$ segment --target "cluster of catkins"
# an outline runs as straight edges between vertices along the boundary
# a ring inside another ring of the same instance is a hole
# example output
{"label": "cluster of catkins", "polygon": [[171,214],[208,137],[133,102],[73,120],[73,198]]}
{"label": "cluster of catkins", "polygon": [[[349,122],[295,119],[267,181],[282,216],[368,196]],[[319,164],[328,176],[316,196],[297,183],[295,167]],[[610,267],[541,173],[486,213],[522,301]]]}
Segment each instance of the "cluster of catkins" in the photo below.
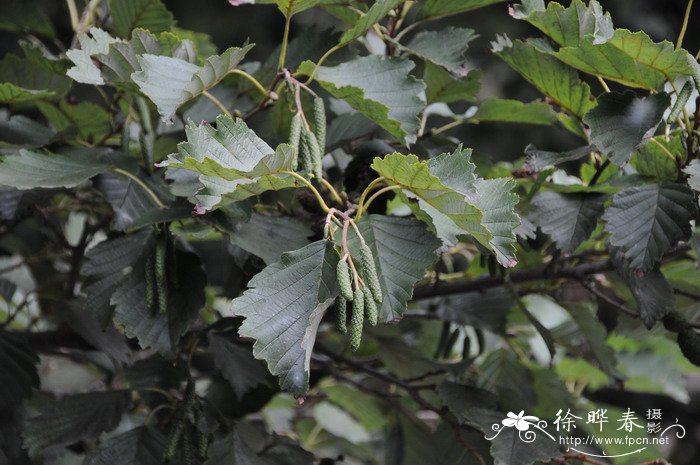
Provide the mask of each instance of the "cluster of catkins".
{"label": "cluster of catkins", "polygon": [[185,390],[184,397],[179,408],[177,408],[167,440],[167,444],[162,461],[169,462],[175,458],[179,445],[181,448],[181,456],[183,465],[194,465],[207,457],[210,436],[207,432],[202,403],[195,394],[194,381],[189,379]]}
{"label": "cluster of catkins", "polygon": [[[337,265],[337,280],[341,294],[336,301],[336,324],[338,331],[343,334],[347,334],[347,303],[352,302],[352,312],[350,326],[350,346],[352,351],[356,351],[360,347],[364,319],[366,315],[369,323],[373,326],[377,325],[379,309],[378,305],[382,303],[382,293],[372,250],[362,241],[360,257],[360,271],[349,266],[350,255],[347,254],[340,259]],[[355,276],[356,271],[359,275]]]}
{"label": "cluster of catkins", "polygon": [[303,117],[302,111],[298,110],[291,121],[289,143],[296,149],[297,157],[293,164],[293,169],[310,173],[317,179],[321,179],[323,175],[322,164],[322,160],[325,150],[326,126],[326,120],[324,103],[322,97],[314,97],[314,121],[313,132],[308,126]]}

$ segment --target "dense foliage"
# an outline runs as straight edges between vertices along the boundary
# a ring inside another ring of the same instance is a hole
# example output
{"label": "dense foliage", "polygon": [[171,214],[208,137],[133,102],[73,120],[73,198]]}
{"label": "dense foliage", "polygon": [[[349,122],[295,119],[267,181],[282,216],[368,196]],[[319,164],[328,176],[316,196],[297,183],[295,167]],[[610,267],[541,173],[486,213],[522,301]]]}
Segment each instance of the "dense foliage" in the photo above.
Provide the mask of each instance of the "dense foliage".
{"label": "dense foliage", "polygon": [[[22,51],[0,59],[0,403],[0,464],[309,464],[316,463],[447,464],[616,463],[696,463],[697,416],[683,416],[690,398],[688,383],[700,374],[700,299],[698,201],[700,186],[700,64],[682,45],[692,11],[691,0],[675,44],[617,27],[600,2],[523,0],[507,9],[513,20],[531,24],[534,38],[491,37],[490,50],[543,96],[532,102],[483,95],[480,70],[467,65],[468,48],[479,32],[459,25],[470,12],[500,0],[230,0],[230,15],[274,10],[245,3],[275,3],[286,20],[276,52],[260,63],[246,58],[255,44],[240,43],[219,53],[206,32],[181,29],[162,0],[66,1],[75,34],[72,44],[60,44],[46,15],[30,2],[10,2],[0,27],[15,34]],[[650,437],[659,431],[617,429],[616,418],[631,408],[641,420],[648,409],[668,408],[663,424],[683,423],[690,437],[673,436],[672,446],[601,444],[570,448],[543,435],[527,440],[540,418],[559,429],[562,410],[582,419],[570,436],[604,436],[586,413],[605,408],[612,424],[605,435]],[[563,153],[511,139],[524,153],[517,163],[490,162],[450,134],[455,127],[487,122],[510,125],[537,125],[568,132],[579,142]],[[335,26],[294,29],[293,18],[313,8],[325,11]],[[452,25],[433,27],[448,16]]]}

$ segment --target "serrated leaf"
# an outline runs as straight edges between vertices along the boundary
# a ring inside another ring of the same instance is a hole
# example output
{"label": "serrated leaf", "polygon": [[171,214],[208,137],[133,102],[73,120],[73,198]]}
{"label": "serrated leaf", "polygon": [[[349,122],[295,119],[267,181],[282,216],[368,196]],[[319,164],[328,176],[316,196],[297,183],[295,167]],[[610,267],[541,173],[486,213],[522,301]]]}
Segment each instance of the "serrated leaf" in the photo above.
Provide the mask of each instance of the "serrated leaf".
{"label": "serrated leaf", "polygon": [[519,219],[512,209],[517,200],[510,192],[511,184],[506,180],[480,180],[474,174],[475,166],[469,161],[470,151],[459,149],[451,154],[445,153],[427,162],[422,162],[414,155],[390,154],[381,159],[376,157],[371,167],[387,179],[388,183],[399,185],[408,197],[416,200],[421,212],[416,212],[418,218],[433,226],[438,236],[445,243],[455,245],[458,241],[457,236],[467,234],[472,236],[483,245],[493,251],[501,264],[509,268],[516,264],[513,245],[515,241],[513,230],[519,223]]}
{"label": "serrated leaf", "polygon": [[0,163],[0,184],[21,189],[30,189],[40,187],[73,187],[100,173],[108,170],[111,165],[109,158],[94,153],[84,152],[77,152],[69,155],[51,154],[42,153],[21,149],[18,154],[6,156]]}
{"label": "serrated leaf", "polygon": [[550,125],[556,122],[556,115],[551,106],[543,102],[537,101],[526,103],[515,100],[489,97],[480,104],[475,114],[467,119],[467,121],[474,122],[494,122],[521,123],[541,125]]}
{"label": "serrated leaf", "polygon": [[116,289],[126,278],[125,271],[134,265],[142,256],[152,237],[152,231],[145,230],[103,242],[87,250],[81,271],[81,275],[84,280],[81,291],[85,296],[85,309],[93,314],[103,327],[107,326],[111,320],[113,312],[110,303],[112,295]]}
{"label": "serrated leaf", "polygon": [[567,253],[572,252],[584,241],[588,238],[595,228],[599,217],[603,213],[605,200],[608,196],[601,194],[590,194],[582,193],[566,194],[550,191],[537,193],[531,202],[535,207],[528,218],[545,233],[550,235],[560,251]]}
{"label": "serrated leaf", "polygon": [[563,344],[567,346],[573,346],[578,353],[576,355],[590,360],[603,371],[610,375],[616,374],[615,365],[616,363],[614,350],[607,344],[606,340],[608,335],[604,326],[596,317],[591,305],[581,304],[566,307],[577,329],[574,333],[557,331],[559,338],[564,340]]}
{"label": "serrated leaf", "polygon": [[576,71],[542,50],[530,43],[519,40],[511,42],[506,35],[498,36],[496,41],[491,43],[494,52],[541,92],[548,96],[559,106],[580,118],[589,110],[595,106],[589,86],[580,80]]}
{"label": "serrated leaf", "polygon": [[65,73],[70,77],[79,82],[88,84],[101,85],[105,83],[98,66],[93,62],[92,57],[94,55],[107,53],[109,49],[109,45],[120,41],[99,28],[93,27],[89,29],[89,34],[84,32],[79,34],[78,37],[81,47],[80,49],[71,49],[66,52],[66,55],[75,65]]}
{"label": "serrated leaf", "polygon": [[679,241],[688,239],[691,233],[690,220],[696,217],[696,205],[692,191],[686,186],[677,183],[663,182],[663,183],[626,188],[614,195],[612,203],[603,216],[606,222],[605,231],[610,233],[610,244],[619,248],[630,270],[647,271],[653,269],[665,253]]}
{"label": "serrated leaf", "polygon": [[[481,225],[483,216],[480,210],[472,204],[477,200],[474,195],[468,199],[461,193],[444,185],[439,178],[431,173],[428,164],[420,161],[415,155],[406,155],[395,153],[379,158],[375,158],[371,167],[391,183],[401,186],[402,190],[411,198],[417,199],[418,205],[430,217],[421,219],[428,221],[432,220],[438,236],[445,242],[449,244],[457,244],[457,234],[470,234],[486,245],[492,237],[486,228]],[[470,164],[467,157],[457,157],[462,161]],[[466,201],[471,200],[471,204]]]}
{"label": "serrated leaf", "polygon": [[22,115],[16,115],[9,118],[9,120],[0,122],[0,148],[4,147],[23,148],[36,148],[44,146],[50,143],[56,135],[55,131],[33,120]]}
{"label": "serrated leaf", "polygon": [[455,295],[444,299],[439,305],[436,313],[441,319],[462,325],[471,326],[482,329],[487,329],[493,332],[501,334],[505,331],[506,317],[515,303],[512,294],[503,287],[494,287],[482,292],[473,292]]}
{"label": "serrated leaf", "polygon": [[235,69],[254,44],[250,44],[241,48],[237,47],[231,47],[221,54],[207,58],[203,66],[198,66],[178,58],[148,54],[137,55],[140,70],[133,73],[130,78],[137,84],[141,91],[155,103],[164,121],[171,119],[178,107],[212,87],[220,81],[231,71]]}
{"label": "serrated leaf", "polygon": [[329,308],[338,294],[335,271],[338,255],[330,241],[318,240],[299,250],[283,254],[280,261],[268,266],[249,281],[249,289],[241,296],[233,300],[229,313],[246,318],[239,329],[240,336],[254,338],[253,353],[255,357],[266,361],[270,372],[280,378],[280,386],[294,395],[304,395],[308,389],[310,358],[318,327],[325,311]]}
{"label": "serrated leaf", "polygon": [[438,31],[422,31],[414,36],[404,47],[424,60],[443,67],[449,71],[455,73],[459,72],[464,73],[465,55],[468,47],[468,43],[478,37],[472,29],[464,28],[448,27]]}
{"label": "serrated leaf", "polygon": [[240,222],[236,224],[230,235],[232,242],[244,250],[261,258],[268,264],[278,261],[282,253],[302,248],[309,243],[308,237],[312,237],[313,233],[309,225],[297,219],[289,217],[268,215],[254,213],[247,222]]}
{"label": "serrated leaf", "polygon": [[633,33],[625,29],[616,29],[613,36],[605,43],[596,45],[594,37],[590,35],[584,37],[580,44],[574,47],[563,47],[553,55],[570,66],[585,72],[618,82],[627,86],[653,90],[659,89],[667,79],[672,80],[680,76],[698,76],[698,64],[688,52],[682,49],[676,50],[671,42],[665,41],[657,43],[653,42],[646,33],[640,31]]}
{"label": "serrated leaf", "polygon": [[[414,219],[393,217],[378,215],[367,215],[357,225],[368,246],[372,250],[383,296],[383,300],[379,309],[379,321],[389,322],[401,319],[406,309],[407,302],[411,300],[415,283],[423,277],[427,268],[437,260],[436,250],[442,243],[428,231],[424,224]],[[350,249],[356,257],[360,255],[359,240],[353,232],[349,237]]]}
{"label": "serrated leaf", "polygon": [[253,357],[250,347],[243,346],[235,343],[225,336],[213,333],[208,333],[209,343],[209,350],[216,365],[221,371],[221,373],[231,385],[239,399],[258,385],[263,384],[268,384],[268,373],[264,365]]}
{"label": "serrated leaf", "polygon": [[114,306],[114,323],[124,326],[127,336],[137,338],[142,348],[150,347],[166,355],[175,350],[180,337],[186,332],[205,304],[204,288],[207,281],[199,259],[195,253],[184,251],[176,247],[174,251],[176,267],[168,267],[168,273],[177,273],[177,281],[181,285],[176,289],[169,288],[167,313],[162,314],[156,309],[147,308],[146,299],[145,269],[147,256],[154,253],[151,241],[139,259],[134,264],[126,279],[120,283],[109,302]]}
{"label": "serrated leaf", "polygon": [[540,150],[530,144],[525,149],[525,153],[527,157],[523,166],[536,172],[540,172],[545,170],[550,167],[563,163],[580,159],[589,154],[595,150],[595,146],[590,145],[581,147],[565,152],[555,152]]}
{"label": "serrated leaf", "polygon": [[174,24],[174,17],[167,9],[161,0],[110,0],[109,4],[113,23],[113,29],[116,34],[121,37],[128,37],[133,29],[140,28],[146,29],[155,33],[169,30]]}
{"label": "serrated leaf", "polygon": [[[140,186],[131,179],[109,173],[101,174],[96,183],[97,188],[112,207],[113,215],[110,228],[120,231],[125,231],[130,228],[137,222],[159,208],[149,194]],[[164,193],[151,179],[135,175],[162,198]]]}
{"label": "serrated leaf", "polygon": [[670,159],[666,152],[683,160],[687,154],[687,152],[683,144],[682,136],[680,132],[675,132],[669,136],[663,135],[657,136],[650,139],[633,154],[630,160],[630,165],[640,174],[658,180],[676,180],[678,176],[677,166],[674,160]]}
{"label": "serrated leaf", "polygon": [[426,0],[421,2],[418,14],[418,19],[432,19],[466,12],[490,5],[503,2],[505,0]]}
{"label": "serrated leaf", "polygon": [[40,408],[40,415],[27,420],[22,433],[24,444],[32,457],[41,453],[50,446],[63,445],[69,445],[84,439],[94,438],[103,432],[112,430],[118,425],[131,400],[130,392],[123,390],[114,390],[71,395],[54,402],[49,403]]}
{"label": "serrated leaf", "polygon": [[107,52],[90,56],[93,60],[97,60],[101,65],[102,78],[109,84],[132,88],[137,88],[131,80],[131,75],[141,69],[137,56],[145,54],[162,55],[179,59],[192,63],[194,59],[194,50],[192,44],[186,40],[181,41],[176,35],[166,32],[162,33],[157,36],[142,29],[135,29],[130,40],[114,42],[109,45]]}
{"label": "serrated leaf", "polygon": [[247,443],[246,438],[242,435],[239,427],[236,427],[232,432],[220,440],[214,442],[211,447],[204,465],[227,465],[232,464],[239,465],[272,465],[278,463],[269,458],[264,455],[258,455],[252,447]]}
{"label": "serrated leaf", "polygon": [[162,465],[163,454],[167,444],[166,439],[158,430],[147,426],[141,426],[107,440],[85,457],[84,465]]}
{"label": "serrated leaf", "polygon": [[700,160],[693,160],[684,170],[685,173],[689,175],[688,182],[689,186],[696,191],[700,191]]}
{"label": "serrated leaf", "polygon": [[587,5],[580,0],[574,0],[567,8],[556,2],[549,2],[545,8],[544,0],[523,0],[522,3],[511,6],[511,17],[524,20],[535,26],[561,46],[577,46],[585,36],[592,35],[594,44],[604,43],[613,36],[613,25],[609,13],[604,13],[599,1],[593,0]]}
{"label": "serrated leaf", "polygon": [[6,54],[0,61],[0,103],[24,103],[37,100],[64,96],[68,92],[71,86],[71,80],[57,72],[57,68],[52,61],[40,54],[35,53],[33,48],[24,48],[25,59],[13,54]]}
{"label": "serrated leaf", "polygon": [[393,9],[402,3],[403,0],[377,0],[369,9],[369,10],[354,21],[351,28],[342,35],[339,44],[345,44],[365,34],[370,28],[384,17]]}
{"label": "serrated leaf", "polygon": [[72,129],[82,140],[91,144],[95,144],[103,140],[111,134],[111,116],[103,107],[91,102],[84,101],[76,104],[72,104],[65,101],[60,101],[57,106],[47,102],[43,102],[38,105],[39,110],[43,113],[53,128],[59,131],[65,131]]}
{"label": "serrated leaf", "polygon": [[313,7],[320,2],[318,0],[273,0],[278,7],[281,12],[288,18],[296,14],[304,11]]}
{"label": "serrated leaf", "polygon": [[499,399],[499,403],[504,409],[519,410],[534,408],[537,400],[533,385],[533,377],[530,371],[515,355],[512,351],[505,349],[499,349],[488,354],[479,367],[478,386],[496,394]]}
{"label": "serrated leaf", "polygon": [[[425,84],[408,73],[416,66],[409,60],[401,58],[388,58],[376,55],[371,55],[364,57],[360,57],[333,67],[319,67],[315,78],[320,85],[335,97],[346,101],[350,106],[359,111],[400,140],[410,143],[415,141],[420,124],[418,116],[425,106]],[[303,73],[310,72],[308,66],[303,67]]]}
{"label": "serrated leaf", "polygon": [[36,90],[23,88],[11,83],[5,82],[7,83],[0,83],[0,103],[5,104],[24,103],[42,100],[55,95],[54,91],[44,90]]}
{"label": "serrated leaf", "polygon": [[598,98],[598,106],[587,113],[582,120],[590,127],[590,137],[593,144],[614,163],[619,166],[625,165],[633,153],[646,137],[650,136],[661,121],[663,114],[670,104],[670,98],[668,94],[663,92],[640,98],[633,91],[625,91],[624,93],[610,92],[604,94]]}
{"label": "serrated leaf", "polygon": [[649,329],[675,307],[674,290],[661,271],[658,264],[651,269],[643,273],[637,272],[629,267],[629,262],[619,250],[613,247],[611,251],[611,258],[619,275],[629,288],[637,304],[640,318],[645,325]]}
{"label": "serrated leaf", "polygon": [[477,95],[481,87],[480,81],[482,74],[481,70],[476,69],[469,71],[466,77],[459,79],[446,70],[439,66],[426,62],[424,70],[423,79],[426,84],[426,95],[428,103],[442,102],[449,103],[463,100],[469,102],[475,101]]}
{"label": "serrated leaf", "polygon": [[[39,362],[39,358],[30,347],[23,335],[0,330],[0,408],[15,407],[23,399],[32,393],[32,388],[39,387],[40,381],[36,366]],[[7,281],[2,280],[3,290],[7,291]],[[2,296],[8,300],[7,296],[4,291]]]}

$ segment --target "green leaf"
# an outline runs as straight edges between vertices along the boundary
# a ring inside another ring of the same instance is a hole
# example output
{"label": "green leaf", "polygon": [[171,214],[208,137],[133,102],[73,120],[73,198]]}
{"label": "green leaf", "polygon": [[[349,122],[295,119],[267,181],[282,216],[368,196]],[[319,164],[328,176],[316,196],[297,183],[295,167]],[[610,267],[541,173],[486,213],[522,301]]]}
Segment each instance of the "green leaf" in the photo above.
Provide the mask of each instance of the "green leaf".
{"label": "green leaf", "polygon": [[92,57],[94,55],[107,53],[111,44],[120,41],[101,29],[94,27],[89,29],[89,34],[84,32],[79,34],[78,38],[81,46],[80,49],[71,49],[66,52],[66,55],[75,65],[66,72],[68,76],[81,83],[97,85],[104,85],[105,83],[98,66],[93,62]]}
{"label": "green leaf", "polygon": [[[400,186],[409,198],[417,199],[418,206],[430,216],[419,218],[428,222],[432,221],[439,237],[448,244],[454,244],[458,243],[457,234],[470,234],[483,243],[488,241],[493,237],[481,223],[483,217],[482,213],[473,203],[475,199],[471,197],[472,203],[468,202],[464,194],[445,186],[437,176],[431,173],[428,164],[419,160],[417,156],[395,153],[379,158],[375,158],[371,167],[391,183]],[[467,170],[455,170],[454,173],[465,173],[469,176],[469,169],[473,174],[474,166],[460,151],[455,160],[466,165]],[[471,179],[475,179],[472,173]]]}
{"label": "green leaf", "polygon": [[280,386],[297,396],[304,395],[308,388],[310,359],[318,328],[324,313],[331,305],[338,294],[335,271],[338,255],[330,241],[320,239],[299,250],[283,254],[280,261],[268,266],[249,281],[249,289],[241,296],[233,300],[230,310],[231,314],[246,318],[239,329],[240,336],[254,338],[253,354],[257,358],[265,360],[271,373],[280,377]]}
{"label": "green leaf", "polygon": [[81,102],[77,104],[71,104],[65,101],[60,101],[58,106],[43,102],[38,105],[39,109],[44,115],[53,127],[58,131],[65,131],[72,127],[78,135],[83,141],[94,144],[103,140],[112,133],[111,122],[111,116],[103,107],[88,101]]}
{"label": "green leaf", "polygon": [[3,6],[3,14],[0,18],[0,30],[23,34],[29,32],[35,32],[50,38],[55,37],[55,29],[50,19],[42,5],[37,2],[33,2],[24,0],[7,0]]}
{"label": "green leaf", "polygon": [[[386,130],[395,137],[408,143],[414,142],[420,126],[419,114],[425,106],[425,83],[408,74],[415,66],[411,60],[399,58],[388,58],[376,55],[370,55],[345,62],[334,67],[319,67],[315,78],[320,85],[335,97],[346,101],[350,106],[359,111]],[[309,66],[303,66],[299,72],[310,73]]]}
{"label": "green leaf", "polygon": [[[684,146],[683,137],[680,131],[676,131],[668,136],[662,135],[651,138],[634,153],[630,160],[630,165],[640,174],[658,180],[676,180],[678,176],[677,166],[674,160],[671,160],[666,152],[668,151],[673,157],[678,157],[682,160],[687,156],[687,152]],[[666,150],[662,149],[659,145],[663,146]],[[651,139],[655,139],[653,143]]]}
{"label": "green leaf", "polygon": [[459,79],[441,67],[428,62],[425,63],[423,78],[426,84],[426,94],[428,103],[442,102],[449,103],[463,100],[469,102],[474,102],[481,87],[480,81],[482,74],[481,70],[476,69],[469,71],[466,77]]}
{"label": "green leaf", "polygon": [[40,187],[73,187],[100,173],[108,170],[111,164],[107,157],[88,152],[77,152],[65,155],[40,153],[21,149],[18,154],[6,156],[0,164],[0,184],[21,189],[30,189]]}
{"label": "green leaf", "polygon": [[364,34],[392,10],[402,3],[403,0],[377,0],[369,9],[369,10],[353,22],[353,26],[341,36],[339,44],[346,44]]}
{"label": "green leaf", "polygon": [[563,153],[540,150],[531,144],[524,149],[527,156],[524,166],[525,167],[536,172],[541,172],[551,167],[570,161],[581,159],[595,150],[595,146],[590,145],[581,147]]}
{"label": "green leaf", "polygon": [[612,37],[605,43],[596,45],[594,37],[590,35],[585,37],[577,47],[563,47],[554,54],[558,59],[571,66],[584,72],[621,83],[627,86],[653,90],[659,89],[667,79],[672,80],[680,76],[698,76],[698,66],[693,57],[684,49],[676,50],[671,42],[665,41],[658,43],[653,42],[645,32],[633,32],[623,29],[617,29]]}
{"label": "green leaf", "polygon": [[173,15],[167,9],[161,0],[110,0],[109,4],[113,22],[113,29],[116,35],[127,38],[133,29],[140,28],[146,29],[155,33],[169,30],[175,23]]}
{"label": "green leaf", "polygon": [[0,103],[5,104],[24,103],[42,100],[55,95],[54,91],[44,90],[40,90],[26,89],[9,82],[0,83]]}
{"label": "green leaf", "polygon": [[665,111],[671,102],[668,94],[663,92],[640,98],[633,91],[625,91],[624,93],[608,92],[599,97],[598,106],[587,113],[583,120],[590,128],[590,137],[593,144],[614,163],[619,166],[625,165],[633,153],[647,136],[651,136],[660,122]]}
{"label": "green leaf", "polygon": [[140,426],[107,440],[85,458],[84,465],[162,465],[162,458],[166,445],[166,439],[157,429],[147,426]]}
{"label": "green leaf", "polygon": [[244,250],[261,258],[267,265],[278,261],[282,253],[302,248],[309,243],[308,239],[313,233],[309,225],[295,218],[254,213],[247,222],[240,222],[235,225],[230,235],[232,242]]}
{"label": "green leaf", "polygon": [[203,66],[198,66],[178,58],[148,54],[138,55],[137,57],[141,70],[133,73],[130,78],[137,84],[141,91],[155,103],[164,121],[171,119],[178,107],[214,86],[239,64],[254,44],[248,44],[241,48],[237,47],[231,47],[221,54],[207,58]]}
{"label": "green leaf", "polygon": [[645,326],[650,329],[655,323],[675,308],[674,289],[659,269],[659,265],[643,273],[638,272],[630,268],[628,261],[622,252],[615,248],[611,248],[611,257],[618,273],[629,288],[636,302],[640,317]]}
{"label": "green leaf", "polygon": [[580,118],[589,110],[595,106],[595,102],[591,94],[590,87],[580,80],[576,71],[555,58],[550,54],[543,51],[531,43],[517,40],[513,43],[506,35],[497,36],[496,41],[491,43],[494,52],[541,92],[551,98],[557,105]]}
{"label": "green leaf", "polygon": [[417,34],[403,47],[410,52],[415,54],[424,60],[443,67],[449,71],[455,73],[464,73],[465,58],[464,56],[468,47],[468,43],[478,37],[472,29],[464,28],[448,27],[438,31],[422,31]]}
{"label": "green leaf", "polygon": [[4,147],[23,148],[36,148],[44,146],[52,142],[56,135],[55,131],[33,120],[22,115],[16,115],[11,117],[6,121],[0,122],[0,148]]}
{"label": "green leaf", "polygon": [[156,309],[147,308],[145,276],[146,257],[153,253],[154,241],[149,241],[147,247],[134,265],[124,281],[117,288],[111,298],[110,303],[115,306],[114,315],[114,322],[124,327],[127,336],[137,338],[142,348],[150,347],[164,354],[170,354],[176,347],[180,337],[187,331],[205,304],[204,288],[207,281],[199,259],[195,253],[184,251],[176,247],[174,251],[176,267],[170,266],[166,269],[168,274],[176,273],[179,287],[173,289],[169,284],[167,313],[162,314]]}
{"label": "green leaf", "polygon": [[551,106],[543,102],[535,101],[529,103],[525,103],[515,100],[505,99],[501,99],[494,97],[489,97],[479,105],[478,109],[475,114],[467,119],[467,121],[476,122],[495,122],[520,123],[542,125],[551,125],[557,121],[556,115]]}
{"label": "green leaf", "polygon": [[224,377],[228,380],[239,399],[258,385],[263,384],[268,384],[268,373],[263,364],[254,358],[249,347],[237,344],[224,335],[213,333],[208,333],[209,345],[209,350],[216,365],[219,369]]}
{"label": "green leaf", "polygon": [[596,317],[593,309],[594,305],[588,305],[582,304],[569,306],[567,309],[578,329],[577,334],[567,334],[565,337],[567,345],[576,345],[579,351],[580,356],[593,361],[604,372],[611,375],[616,373],[615,366],[615,355],[613,349],[607,344],[606,340],[608,335],[604,326]]}
{"label": "green leaf", "polygon": [[[204,464],[207,465],[271,465],[282,462],[275,462],[273,458],[262,455],[258,455],[249,442],[247,437],[243,435],[240,427],[235,427],[232,432],[220,440],[216,441],[212,444],[208,453],[208,457]],[[273,446],[272,450],[276,449]]]}
{"label": "green leaf", "polygon": [[[40,383],[39,377],[36,366],[39,362],[39,358],[30,347],[23,334],[11,333],[0,329],[0,408],[6,409],[17,406],[21,401],[32,393],[32,388],[38,388]],[[14,291],[8,297],[3,291],[3,298],[9,302]],[[3,287],[12,283],[2,280]]]}
{"label": "green leaf", "polygon": [[610,244],[619,248],[630,270],[647,271],[653,269],[665,253],[679,241],[689,239],[691,232],[690,221],[696,217],[696,205],[692,191],[686,186],[668,181],[663,183],[626,188],[614,195],[612,203],[603,216],[606,222],[605,231],[610,233]]}
{"label": "green leaf", "polygon": [[[113,230],[125,231],[150,214],[159,209],[149,194],[140,186],[131,179],[109,173],[104,173],[97,179],[96,186],[110,205],[112,206],[113,216],[110,226]],[[169,195],[149,178],[134,174],[161,198]]]}
{"label": "green leaf", "polygon": [[604,43],[613,36],[613,25],[609,13],[604,13],[599,1],[593,0],[587,5],[580,0],[575,0],[566,8],[554,1],[548,3],[546,7],[543,0],[523,0],[522,3],[511,6],[511,17],[524,20],[535,26],[561,46],[568,46],[575,47],[579,45],[585,36],[592,35],[594,44]]}
{"label": "green leaf", "polygon": [[528,218],[545,233],[550,235],[560,251],[567,253],[572,252],[589,237],[597,225],[597,221],[604,209],[604,203],[607,198],[605,194],[595,194],[577,193],[567,194],[550,191],[537,193],[531,202],[535,208]]}
{"label": "green leaf", "polygon": [[444,299],[440,304],[437,310],[437,315],[444,320],[467,326],[471,326],[501,334],[505,331],[506,319],[507,315],[515,303],[511,293],[503,287],[494,287],[481,292],[473,292],[455,295]]}
{"label": "green leaf", "polygon": [[[358,223],[358,227],[367,244],[373,252],[377,271],[384,298],[379,309],[379,321],[389,322],[401,319],[406,309],[407,302],[412,298],[414,284],[423,277],[426,269],[437,260],[436,250],[441,244],[426,228],[424,224],[414,219],[393,217],[378,215],[367,215]],[[359,240],[353,232],[349,237],[351,251],[359,256]]]}
{"label": "green leaf", "polygon": [[459,148],[452,154],[445,153],[427,162],[422,162],[414,155],[391,154],[374,160],[372,167],[390,183],[398,185],[409,198],[417,200],[417,206],[421,211],[417,213],[418,218],[433,226],[439,238],[448,245],[457,243],[459,235],[469,234],[486,247],[493,251],[503,266],[512,267],[517,263],[514,254],[515,237],[513,231],[519,223],[519,219],[512,209],[518,198],[509,192],[513,185],[506,179],[482,181],[474,175],[475,166],[469,161],[470,151]]}
{"label": "green leaf", "polygon": [[118,425],[123,414],[131,403],[131,395],[129,391],[121,390],[114,390],[72,395],[64,397],[60,401],[51,402],[41,407],[39,416],[27,419],[22,435],[24,439],[24,447],[28,449],[30,456],[37,456],[50,446],[63,445],[69,445],[84,439],[94,438],[103,432],[112,430]]}
{"label": "green leaf", "polygon": [[296,14],[304,11],[313,7],[320,2],[317,0],[274,0],[274,2],[278,7],[281,12],[288,18]]}
{"label": "green leaf", "polygon": [[72,83],[70,79],[60,74],[57,68],[61,67],[30,47],[25,47],[24,52],[26,57],[22,58],[13,54],[6,54],[0,61],[0,103],[20,103],[62,96],[69,91]]}
{"label": "green leaf", "polygon": [[700,160],[693,160],[684,170],[685,173],[689,175],[688,184],[692,189],[696,191],[700,191]]}
{"label": "green leaf", "polygon": [[504,1],[505,0],[426,0],[421,2],[418,14],[418,19],[433,19],[445,16],[457,14],[466,12]]}

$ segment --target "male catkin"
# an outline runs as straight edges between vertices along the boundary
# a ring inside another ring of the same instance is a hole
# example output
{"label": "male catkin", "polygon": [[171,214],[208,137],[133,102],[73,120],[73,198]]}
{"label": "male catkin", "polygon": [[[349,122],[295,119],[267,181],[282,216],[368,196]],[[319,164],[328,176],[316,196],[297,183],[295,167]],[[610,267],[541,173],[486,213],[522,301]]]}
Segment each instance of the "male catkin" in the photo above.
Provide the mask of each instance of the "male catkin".
{"label": "male catkin", "polygon": [[364,298],[363,291],[359,288],[355,290],[353,302],[352,303],[352,311],[350,333],[350,347],[352,351],[356,351],[359,347],[361,343],[364,315]]}
{"label": "male catkin", "polygon": [[336,311],[336,329],[342,334],[347,334],[347,300],[342,296],[338,296],[335,303]]}
{"label": "male catkin", "polygon": [[348,301],[352,301],[354,297],[351,284],[352,282],[350,271],[348,264],[346,260],[339,260],[336,270],[337,278],[338,283],[341,295]]}
{"label": "male catkin", "polygon": [[314,132],[321,156],[325,153],[326,133],[326,121],[325,108],[323,100],[321,97],[314,97]]}
{"label": "male catkin", "polygon": [[299,148],[299,167],[302,172],[313,173],[313,155],[312,150],[317,148],[314,141],[310,138],[314,136],[306,128],[302,128],[301,132]]}
{"label": "male catkin", "polygon": [[167,312],[168,302],[168,291],[166,262],[167,252],[167,241],[165,237],[159,237],[156,242],[155,257],[155,273],[157,293],[158,305],[159,311],[163,314]]}
{"label": "male catkin", "polygon": [[368,321],[372,327],[377,325],[378,319],[378,308],[371,291],[366,285],[363,289],[365,308],[365,312],[367,316]]}
{"label": "male catkin", "polygon": [[295,154],[292,166],[293,170],[296,170],[298,167],[298,161],[300,150],[300,140],[302,125],[302,118],[300,113],[296,113],[292,119],[290,126],[289,143],[295,150]]}
{"label": "male catkin", "polygon": [[369,246],[364,242],[361,247],[361,267],[364,278],[370,290],[374,300],[378,303],[381,303],[383,299],[380,282],[379,281],[373,254]]}

